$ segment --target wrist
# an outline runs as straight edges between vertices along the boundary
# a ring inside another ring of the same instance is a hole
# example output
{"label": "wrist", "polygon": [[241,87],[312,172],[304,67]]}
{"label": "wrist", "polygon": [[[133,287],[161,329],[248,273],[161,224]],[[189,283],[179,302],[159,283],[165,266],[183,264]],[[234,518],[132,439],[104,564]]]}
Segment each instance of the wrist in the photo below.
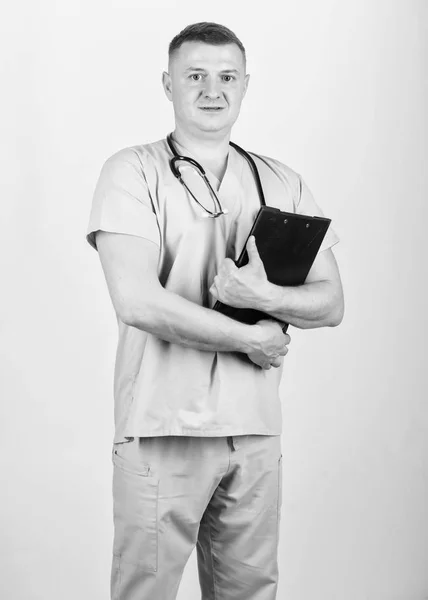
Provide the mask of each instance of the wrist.
{"label": "wrist", "polygon": [[267,282],[265,288],[259,304],[258,309],[265,313],[270,314],[274,313],[283,307],[284,303],[284,289],[280,286]]}
{"label": "wrist", "polygon": [[240,324],[242,329],[241,330],[240,341],[238,351],[247,354],[251,353],[255,351],[260,348],[261,342],[261,337],[262,331],[260,326],[256,324],[254,325]]}

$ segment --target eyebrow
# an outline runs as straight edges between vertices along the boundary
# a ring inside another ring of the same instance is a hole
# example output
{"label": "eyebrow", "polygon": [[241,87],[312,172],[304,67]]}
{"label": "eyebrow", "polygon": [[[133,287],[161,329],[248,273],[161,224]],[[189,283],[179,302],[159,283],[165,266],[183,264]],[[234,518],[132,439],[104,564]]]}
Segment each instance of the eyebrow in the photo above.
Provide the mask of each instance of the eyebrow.
{"label": "eyebrow", "polygon": [[[185,70],[186,73],[191,71],[194,72],[205,72],[205,69],[197,67],[190,67]],[[239,71],[236,69],[225,69],[221,71],[221,73],[226,74],[239,74]]]}

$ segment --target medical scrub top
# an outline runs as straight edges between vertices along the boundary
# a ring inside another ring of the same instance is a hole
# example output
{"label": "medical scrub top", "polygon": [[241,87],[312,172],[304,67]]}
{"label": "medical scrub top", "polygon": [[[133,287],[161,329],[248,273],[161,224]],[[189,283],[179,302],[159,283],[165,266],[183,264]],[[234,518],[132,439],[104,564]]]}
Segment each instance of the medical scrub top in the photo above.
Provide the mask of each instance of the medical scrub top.
{"label": "medical scrub top", "polygon": [[[206,169],[207,175],[228,214],[215,218],[204,218],[202,210],[172,173],[169,164],[172,154],[165,139],[153,143],[125,148],[108,158],[102,169],[94,194],[87,235],[88,242],[96,249],[95,233],[100,230],[143,237],[158,245],[160,252],[158,275],[164,288],[204,307],[212,308],[216,301],[208,291],[219,268],[226,257],[236,260],[240,254],[260,205],[256,184],[250,167],[244,157],[230,146],[226,171],[221,182]],[[279,435],[282,430],[282,414],[278,390],[283,367],[264,370],[252,363],[245,355],[235,352],[202,351],[167,342],[156,336],[124,323],[118,317],[118,340],[114,379],[114,410],[115,428],[114,443],[134,437],[177,435],[194,436],[231,436],[252,434]],[[286,211],[310,215],[324,216],[300,175],[281,163],[268,157],[252,155],[259,171],[267,205]],[[207,187],[199,176],[190,168],[183,171],[183,176],[194,194],[207,208],[214,210]],[[330,227],[320,248],[320,252],[338,243],[337,233]],[[195,158],[185,147],[176,143],[178,153]]]}

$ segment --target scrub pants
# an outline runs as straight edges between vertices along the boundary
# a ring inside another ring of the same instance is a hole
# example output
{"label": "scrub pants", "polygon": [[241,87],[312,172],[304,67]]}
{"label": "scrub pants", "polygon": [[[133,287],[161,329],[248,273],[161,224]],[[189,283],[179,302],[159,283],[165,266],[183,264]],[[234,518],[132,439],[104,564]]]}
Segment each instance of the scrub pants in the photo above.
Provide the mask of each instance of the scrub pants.
{"label": "scrub pants", "polygon": [[132,438],[129,442],[113,443],[113,500],[114,534],[111,580],[111,600],[175,600],[187,559],[196,545],[199,579],[203,600],[275,600],[277,591],[278,577],[277,555],[282,488],[281,436],[248,435],[228,437],[200,437],[178,436]]}

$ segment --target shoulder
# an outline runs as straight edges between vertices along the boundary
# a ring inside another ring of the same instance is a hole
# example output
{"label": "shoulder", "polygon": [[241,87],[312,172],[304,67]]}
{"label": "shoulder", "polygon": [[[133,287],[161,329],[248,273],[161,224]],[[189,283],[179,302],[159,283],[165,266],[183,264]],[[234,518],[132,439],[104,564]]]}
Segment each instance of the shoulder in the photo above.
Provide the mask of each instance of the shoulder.
{"label": "shoulder", "polygon": [[302,186],[302,179],[300,174],[287,165],[277,159],[256,153],[250,152],[251,155],[254,159],[262,180],[275,180],[289,191],[292,197],[294,204],[298,203],[300,198]]}
{"label": "shoulder", "polygon": [[274,158],[259,154],[251,153],[251,154],[259,164],[261,163],[264,167],[270,171],[275,175],[288,183],[297,184],[301,178],[299,174],[287,165]]}
{"label": "shoulder", "polygon": [[123,148],[117,151],[106,159],[104,163],[104,168],[111,169],[121,168],[127,166],[142,169],[156,159],[156,156],[164,150],[165,140],[160,140],[155,142],[144,144],[135,145]]}

